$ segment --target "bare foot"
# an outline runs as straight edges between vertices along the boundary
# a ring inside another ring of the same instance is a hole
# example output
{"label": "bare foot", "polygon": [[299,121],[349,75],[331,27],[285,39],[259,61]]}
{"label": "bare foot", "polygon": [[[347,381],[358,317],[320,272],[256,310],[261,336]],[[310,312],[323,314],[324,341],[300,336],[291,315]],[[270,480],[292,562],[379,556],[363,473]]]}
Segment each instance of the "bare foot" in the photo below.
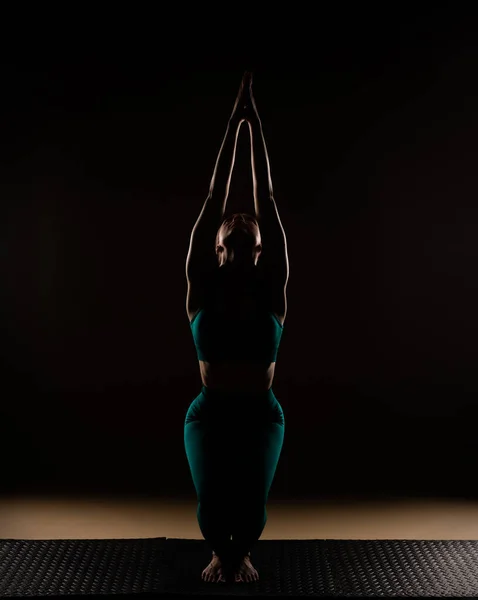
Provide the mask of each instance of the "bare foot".
{"label": "bare foot", "polygon": [[218,556],[213,552],[213,556],[211,561],[209,565],[203,570],[201,577],[204,581],[209,582],[224,582],[225,580],[223,570],[223,566]]}
{"label": "bare foot", "polygon": [[253,566],[250,560],[249,554],[241,560],[238,567],[234,571],[234,582],[247,582],[258,581],[259,577],[257,570]]}

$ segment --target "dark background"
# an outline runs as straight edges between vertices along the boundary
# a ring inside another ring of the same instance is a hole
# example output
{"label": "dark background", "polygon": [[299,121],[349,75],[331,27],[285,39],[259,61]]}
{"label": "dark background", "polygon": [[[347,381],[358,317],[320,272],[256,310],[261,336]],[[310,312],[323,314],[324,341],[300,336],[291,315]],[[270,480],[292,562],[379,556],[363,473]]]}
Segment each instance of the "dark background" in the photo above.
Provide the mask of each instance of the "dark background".
{"label": "dark background", "polygon": [[[1,413],[2,491],[39,490],[104,491],[195,496],[183,447],[183,423],[188,406],[200,389],[199,370],[185,310],[185,264],[190,232],[203,203],[243,70],[254,69],[254,91],[269,151],[276,200],[288,239],[290,264],[289,305],[273,388],[286,415],[286,440],[271,494],[297,497],[312,494],[413,494],[476,495],[478,401],[476,376],[478,316],[477,87],[478,48],[473,43],[475,24],[470,16],[451,14],[448,8],[410,14],[389,7],[391,13],[363,12],[313,16],[247,29],[252,19],[241,16],[239,30],[201,28],[189,14],[187,30],[179,17],[154,19],[147,16],[90,31],[63,24],[61,41],[43,29],[38,37],[24,33],[2,52],[0,203]],[[253,211],[248,132],[241,130],[229,206]]]}

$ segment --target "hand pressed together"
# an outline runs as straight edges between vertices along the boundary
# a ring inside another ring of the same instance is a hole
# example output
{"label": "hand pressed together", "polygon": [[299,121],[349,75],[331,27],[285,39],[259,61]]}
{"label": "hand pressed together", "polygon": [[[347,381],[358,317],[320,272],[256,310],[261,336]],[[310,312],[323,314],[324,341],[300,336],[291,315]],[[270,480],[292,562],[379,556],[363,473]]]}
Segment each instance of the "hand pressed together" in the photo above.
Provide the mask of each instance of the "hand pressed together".
{"label": "hand pressed together", "polygon": [[259,120],[259,117],[255,101],[252,90],[252,72],[246,71],[243,76],[236,99],[230,121],[236,124],[240,124],[244,121],[250,122]]}

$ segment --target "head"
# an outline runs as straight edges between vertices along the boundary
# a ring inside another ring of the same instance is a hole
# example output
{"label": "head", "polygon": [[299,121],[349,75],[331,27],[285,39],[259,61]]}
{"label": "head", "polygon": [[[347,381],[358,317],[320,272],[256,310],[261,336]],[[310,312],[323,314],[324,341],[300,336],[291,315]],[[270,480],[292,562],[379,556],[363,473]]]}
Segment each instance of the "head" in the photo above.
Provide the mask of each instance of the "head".
{"label": "head", "polygon": [[235,213],[224,220],[218,230],[216,238],[216,252],[220,266],[230,265],[231,266],[244,268],[251,267],[256,265],[262,250],[261,236],[259,226],[257,220],[253,217],[245,213]]}

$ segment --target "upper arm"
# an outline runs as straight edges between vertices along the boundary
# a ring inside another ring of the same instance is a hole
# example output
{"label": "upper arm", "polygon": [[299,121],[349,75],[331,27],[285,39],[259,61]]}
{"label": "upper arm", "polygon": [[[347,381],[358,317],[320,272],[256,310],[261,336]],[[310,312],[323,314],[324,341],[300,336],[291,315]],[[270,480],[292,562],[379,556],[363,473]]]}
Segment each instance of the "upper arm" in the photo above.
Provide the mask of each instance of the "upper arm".
{"label": "upper arm", "polygon": [[203,274],[210,272],[210,269],[217,265],[217,261],[215,253],[215,242],[218,229],[223,217],[223,211],[216,198],[208,197],[205,202],[202,210],[191,232],[189,249],[186,262],[186,276],[189,282],[201,279]]}
{"label": "upper arm", "polygon": [[261,212],[258,219],[261,234],[262,246],[262,250],[260,260],[265,275],[271,286],[276,289],[285,291],[288,282],[289,272],[289,263],[286,236],[274,200],[270,200],[261,204]]}
{"label": "upper arm", "polygon": [[194,283],[199,284],[216,264],[215,259],[215,237],[216,233],[211,230],[193,228],[190,238],[190,242],[186,262],[186,277],[189,284]]}
{"label": "upper arm", "polygon": [[215,242],[218,228],[222,219],[222,215],[216,204],[208,197],[198,218],[191,232],[189,248],[186,261],[186,276],[188,285],[187,298],[187,310],[190,316],[202,307],[205,295],[207,280],[217,265],[217,258],[215,252]]}

